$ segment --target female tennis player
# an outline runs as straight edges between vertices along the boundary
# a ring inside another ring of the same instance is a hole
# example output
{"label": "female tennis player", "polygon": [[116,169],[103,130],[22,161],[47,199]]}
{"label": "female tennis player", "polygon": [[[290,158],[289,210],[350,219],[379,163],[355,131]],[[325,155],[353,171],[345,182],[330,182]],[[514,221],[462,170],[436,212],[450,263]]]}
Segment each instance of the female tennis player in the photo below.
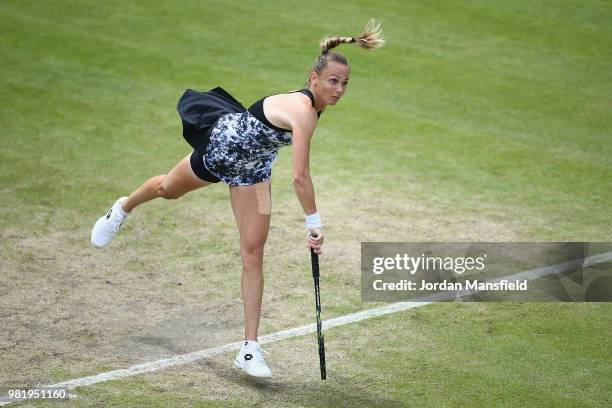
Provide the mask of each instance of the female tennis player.
{"label": "female tennis player", "polygon": [[272,164],[280,147],[293,144],[293,186],[305,214],[307,234],[307,246],[320,255],[324,239],[321,221],[316,205],[313,184],[309,172],[310,141],[316,128],[318,118],[328,105],[335,105],[345,93],[349,78],[349,65],[345,56],[329,51],[342,43],[354,43],[367,50],[372,50],[384,45],[380,25],[371,20],[358,37],[332,37],[321,41],[321,53],[316,60],[309,75],[307,89],[264,97],[247,109],[220,87],[207,92],[187,90],[179,101],[177,109],[182,120],[184,138],[194,147],[194,151],[181,160],[168,174],[152,177],[127,197],[119,198],[105,216],[99,218],[92,229],[91,241],[97,248],[108,245],[130,213],[139,205],[155,198],[176,199],[191,191],[222,181],[229,186],[231,203],[240,236],[240,253],[243,266],[241,284],[245,323],[245,341],[235,360],[235,365],[254,377],[271,378],[271,372],[264,359],[257,341],[263,290],[263,255],[270,224],[271,204],[270,184]]}

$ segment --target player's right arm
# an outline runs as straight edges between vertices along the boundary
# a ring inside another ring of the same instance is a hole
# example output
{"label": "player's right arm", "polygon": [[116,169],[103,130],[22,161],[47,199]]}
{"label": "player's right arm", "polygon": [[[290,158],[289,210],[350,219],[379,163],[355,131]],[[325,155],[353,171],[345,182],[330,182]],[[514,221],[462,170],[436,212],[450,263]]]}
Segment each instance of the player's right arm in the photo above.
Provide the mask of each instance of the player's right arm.
{"label": "player's right arm", "polygon": [[[321,253],[320,249],[323,242],[323,236],[321,228],[316,205],[314,188],[310,173],[309,165],[310,155],[310,144],[317,122],[317,116],[311,106],[305,105],[299,105],[292,113],[289,119],[293,135],[293,184],[296,195],[304,211],[307,221],[307,227],[309,232],[308,245],[315,250],[316,253]],[[316,238],[311,237],[316,234]]]}

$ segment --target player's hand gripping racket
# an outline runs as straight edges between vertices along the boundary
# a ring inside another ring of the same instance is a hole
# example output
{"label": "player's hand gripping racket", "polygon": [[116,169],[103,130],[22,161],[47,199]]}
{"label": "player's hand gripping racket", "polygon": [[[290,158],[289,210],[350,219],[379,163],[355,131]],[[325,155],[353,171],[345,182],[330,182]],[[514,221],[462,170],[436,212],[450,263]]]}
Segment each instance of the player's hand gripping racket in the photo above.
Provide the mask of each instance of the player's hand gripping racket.
{"label": "player's hand gripping racket", "polygon": [[[319,266],[318,253],[317,255],[311,247],[311,255],[312,273],[314,281],[316,310],[317,332],[319,352],[320,362],[321,379],[326,380],[326,371],[325,356],[324,337],[322,331],[321,310],[319,280]],[[316,235],[311,235],[315,238],[316,238]]]}

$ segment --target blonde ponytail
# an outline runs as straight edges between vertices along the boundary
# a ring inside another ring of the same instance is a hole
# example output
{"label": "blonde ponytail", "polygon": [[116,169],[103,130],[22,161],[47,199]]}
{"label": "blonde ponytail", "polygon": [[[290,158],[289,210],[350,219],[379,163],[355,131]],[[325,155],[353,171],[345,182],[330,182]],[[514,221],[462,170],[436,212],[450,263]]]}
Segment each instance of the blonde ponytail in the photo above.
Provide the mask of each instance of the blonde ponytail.
{"label": "blonde ponytail", "polygon": [[363,31],[360,36],[356,38],[356,41],[360,47],[369,50],[373,50],[381,47],[385,44],[385,40],[382,34],[381,23],[376,23],[374,19],[371,19],[365,26]]}
{"label": "blonde ponytail", "polygon": [[343,43],[356,43],[361,47],[368,50],[373,50],[382,47],[385,43],[384,37],[383,37],[380,23],[376,23],[374,19],[371,19],[366,25],[362,33],[357,37],[332,37],[322,40],[320,44],[322,54],[327,54],[332,49]]}
{"label": "blonde ponytail", "polygon": [[[385,43],[380,24],[371,19],[366,25],[362,33],[357,37],[332,37],[324,39],[320,44],[321,48],[321,53],[314,62],[312,70],[318,74],[321,74],[331,60],[332,61],[344,65],[348,67],[348,61],[344,55],[334,52],[328,52],[332,49],[343,43],[356,43],[361,47],[368,50],[373,50],[382,47]],[[311,83],[309,78],[308,83]]]}

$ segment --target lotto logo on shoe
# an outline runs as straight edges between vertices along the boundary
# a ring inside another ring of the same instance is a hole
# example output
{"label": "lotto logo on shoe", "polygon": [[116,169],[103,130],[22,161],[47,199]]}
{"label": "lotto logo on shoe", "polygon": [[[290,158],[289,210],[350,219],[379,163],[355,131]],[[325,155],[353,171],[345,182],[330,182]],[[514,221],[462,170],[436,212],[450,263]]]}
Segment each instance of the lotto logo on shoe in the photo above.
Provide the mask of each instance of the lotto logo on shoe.
{"label": "lotto logo on shoe", "polygon": [[245,354],[244,358],[248,361],[253,359],[253,358],[252,354]]}

